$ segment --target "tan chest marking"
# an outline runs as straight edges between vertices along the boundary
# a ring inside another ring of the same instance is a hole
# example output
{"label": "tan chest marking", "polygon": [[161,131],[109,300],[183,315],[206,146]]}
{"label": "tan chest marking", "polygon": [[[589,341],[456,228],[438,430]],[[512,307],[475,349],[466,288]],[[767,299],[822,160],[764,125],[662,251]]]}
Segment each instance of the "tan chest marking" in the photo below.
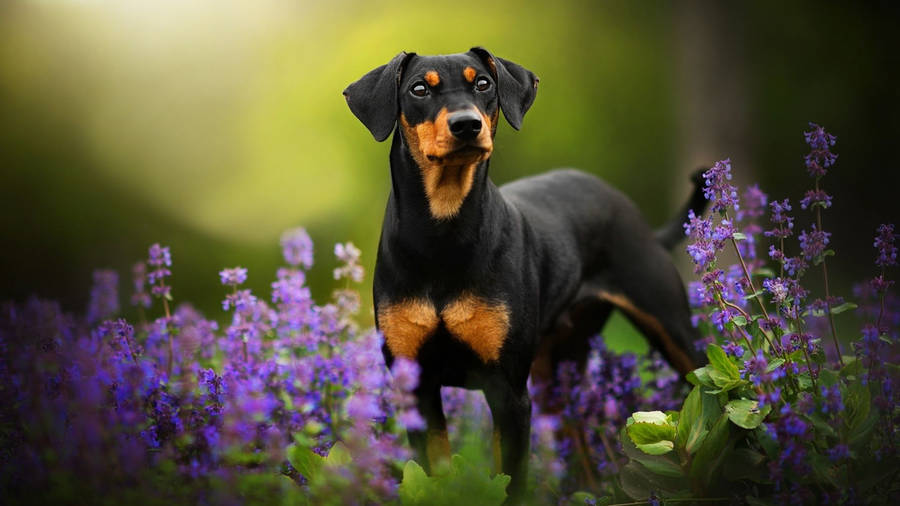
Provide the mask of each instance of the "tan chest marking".
{"label": "tan chest marking", "polygon": [[508,334],[509,326],[509,313],[506,304],[488,301],[471,295],[465,295],[443,308],[441,316],[448,331],[456,338],[467,344],[479,357],[485,363],[494,362],[499,359],[501,349]]}
{"label": "tan chest marking", "polygon": [[489,118],[479,111],[483,119],[482,129],[476,141],[485,151],[481,152],[465,151],[461,154],[454,152],[456,142],[450,132],[447,120],[448,112],[444,107],[432,122],[427,120],[412,127],[401,113],[400,122],[412,156],[421,171],[424,188],[432,216],[439,219],[448,219],[457,215],[462,204],[472,187],[477,165],[491,156],[492,149],[492,138],[495,131],[496,117]]}
{"label": "tan chest marking", "polygon": [[384,335],[386,344],[394,356],[400,356],[415,359],[421,346],[437,328],[440,322],[434,306],[429,301],[421,299],[413,299],[383,306],[378,308],[378,319],[380,329]]}

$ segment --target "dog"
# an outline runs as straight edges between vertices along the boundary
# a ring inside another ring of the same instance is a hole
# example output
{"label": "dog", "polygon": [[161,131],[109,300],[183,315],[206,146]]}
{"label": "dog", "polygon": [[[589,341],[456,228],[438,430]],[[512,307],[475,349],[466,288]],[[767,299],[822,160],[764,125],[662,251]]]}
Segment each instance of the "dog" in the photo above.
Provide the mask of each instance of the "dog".
{"label": "dog", "polygon": [[378,248],[373,287],[376,325],[384,336],[383,353],[389,367],[398,356],[418,361],[422,371],[415,395],[427,428],[407,433],[418,460],[430,472],[451,454],[439,388],[449,386],[483,390],[494,424],[493,446],[497,469],[511,476],[508,492],[511,502],[522,496],[527,472],[532,404],[526,385],[530,372],[539,381],[552,382],[556,364],[571,359],[584,366],[589,338],[601,330],[614,308],[622,311],[683,376],[700,364],[684,286],[667,250],[685,236],[681,226],[690,208],[702,214],[705,202],[696,177],[693,195],[675,221],[654,233],[628,198],[593,175],[573,170],[559,170],[515,181],[498,188],[487,175],[500,112],[517,131],[536,96],[538,77],[521,66],[478,47],[461,54],[426,56],[403,52],[351,84],[342,92],[352,112],[380,143],[393,134],[390,152],[391,186]]}

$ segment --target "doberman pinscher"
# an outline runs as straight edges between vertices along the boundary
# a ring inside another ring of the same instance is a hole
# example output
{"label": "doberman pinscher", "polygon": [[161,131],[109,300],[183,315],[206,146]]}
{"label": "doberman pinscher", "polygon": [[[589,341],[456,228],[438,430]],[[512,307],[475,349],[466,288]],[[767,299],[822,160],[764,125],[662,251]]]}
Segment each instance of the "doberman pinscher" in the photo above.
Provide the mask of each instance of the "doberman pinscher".
{"label": "doberman pinscher", "polygon": [[417,360],[422,370],[416,396],[427,430],[409,432],[409,439],[426,470],[450,454],[440,393],[441,385],[483,390],[493,418],[495,456],[502,472],[511,475],[510,494],[513,501],[523,491],[528,463],[531,404],[526,384],[530,372],[543,381],[552,381],[555,364],[563,360],[585,361],[589,338],[601,330],[614,307],[622,311],[680,373],[685,374],[699,364],[684,286],[666,250],[680,240],[687,208],[703,212],[704,200],[698,185],[682,213],[669,225],[654,234],[630,200],[595,176],[573,170],[558,170],[496,187],[487,174],[500,111],[517,131],[536,96],[538,80],[533,73],[480,47],[462,54],[425,56],[403,52],[348,86],[343,93],[351,110],[379,142],[394,132],[390,153],[391,191],[386,208],[374,276],[375,320],[385,339],[383,350],[389,366],[397,356]]}

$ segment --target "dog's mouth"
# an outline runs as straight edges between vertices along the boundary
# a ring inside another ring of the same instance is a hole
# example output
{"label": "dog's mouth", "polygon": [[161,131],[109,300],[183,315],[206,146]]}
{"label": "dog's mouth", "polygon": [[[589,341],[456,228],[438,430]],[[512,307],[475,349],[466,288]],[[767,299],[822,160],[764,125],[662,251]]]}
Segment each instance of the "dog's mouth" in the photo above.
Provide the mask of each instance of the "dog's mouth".
{"label": "dog's mouth", "polygon": [[481,161],[488,158],[492,151],[492,147],[479,144],[474,144],[466,143],[449,151],[439,154],[426,154],[426,158],[430,161],[436,163],[470,163],[476,161]]}

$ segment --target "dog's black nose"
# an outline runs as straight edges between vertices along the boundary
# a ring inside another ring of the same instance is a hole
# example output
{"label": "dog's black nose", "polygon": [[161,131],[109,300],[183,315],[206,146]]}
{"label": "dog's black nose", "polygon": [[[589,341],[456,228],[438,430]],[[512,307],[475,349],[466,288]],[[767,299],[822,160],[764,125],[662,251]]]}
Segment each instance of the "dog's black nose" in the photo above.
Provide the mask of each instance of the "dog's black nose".
{"label": "dog's black nose", "polygon": [[470,140],[475,138],[481,130],[482,122],[480,115],[474,111],[470,110],[466,110],[452,113],[448,118],[448,126],[453,136],[461,140]]}

